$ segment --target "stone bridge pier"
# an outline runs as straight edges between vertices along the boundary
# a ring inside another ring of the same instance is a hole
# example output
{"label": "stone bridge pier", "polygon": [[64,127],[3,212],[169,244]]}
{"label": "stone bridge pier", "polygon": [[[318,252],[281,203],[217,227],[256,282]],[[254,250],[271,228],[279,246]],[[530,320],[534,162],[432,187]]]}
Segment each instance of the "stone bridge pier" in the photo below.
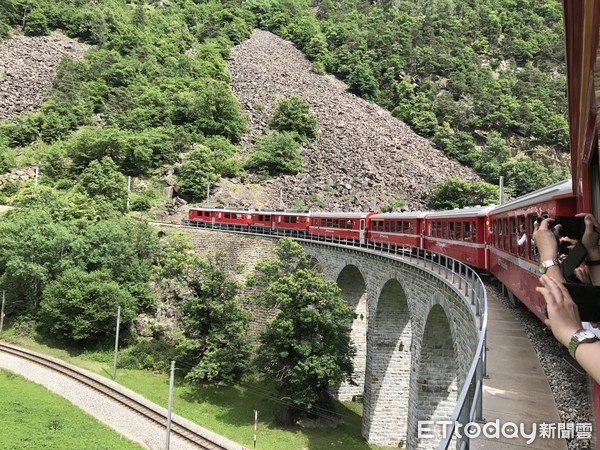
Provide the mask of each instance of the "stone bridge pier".
{"label": "stone bridge pier", "polygon": [[343,383],[335,393],[340,400],[348,400],[362,395],[363,403],[362,434],[369,443],[392,447],[405,446],[409,449],[435,449],[443,432],[442,427],[430,425],[432,437],[418,439],[418,421],[447,421],[451,415],[474,355],[478,339],[477,321],[462,292],[431,269],[408,260],[398,261],[365,250],[344,248],[309,242],[301,242],[307,253],[317,259],[326,277],[337,282],[343,295],[355,312],[351,327],[351,336],[357,349],[353,383]]}

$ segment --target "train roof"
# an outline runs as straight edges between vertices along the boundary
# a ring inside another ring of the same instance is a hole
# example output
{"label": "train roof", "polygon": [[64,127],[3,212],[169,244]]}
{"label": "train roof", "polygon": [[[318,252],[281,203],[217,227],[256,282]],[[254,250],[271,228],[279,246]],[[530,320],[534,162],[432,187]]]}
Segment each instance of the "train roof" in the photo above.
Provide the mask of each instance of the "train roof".
{"label": "train roof", "polygon": [[472,207],[458,208],[451,210],[440,211],[431,213],[426,216],[427,220],[438,218],[455,218],[474,217],[478,217],[485,216],[493,210],[497,206],[493,205],[489,205],[487,206],[478,206]]}
{"label": "train roof", "polygon": [[544,201],[552,199],[565,198],[573,195],[572,184],[572,179],[567,179],[529,193],[505,203],[495,208],[492,214],[499,213],[532,205]]}
{"label": "train roof", "polygon": [[416,212],[396,212],[378,213],[371,216],[371,220],[392,219],[420,219],[424,218],[432,212],[426,212],[418,211]]}
{"label": "train roof", "polygon": [[250,209],[218,207],[198,206],[194,206],[189,208],[192,210],[213,211],[218,212],[233,212],[237,213],[258,214],[283,215],[310,215],[309,211],[291,210],[280,210],[264,209],[266,210],[258,209]]}
{"label": "train roof", "polygon": [[373,214],[373,212],[313,212],[310,217],[317,218],[340,218],[344,219],[357,218],[366,218],[369,214]]}

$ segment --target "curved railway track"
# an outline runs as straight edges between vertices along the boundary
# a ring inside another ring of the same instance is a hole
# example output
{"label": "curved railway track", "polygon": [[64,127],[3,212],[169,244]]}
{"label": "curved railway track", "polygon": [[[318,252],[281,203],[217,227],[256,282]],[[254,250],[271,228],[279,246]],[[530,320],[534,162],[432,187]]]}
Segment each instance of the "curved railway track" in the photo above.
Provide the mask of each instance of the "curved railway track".
{"label": "curved railway track", "polygon": [[[95,391],[126,407],[150,422],[166,428],[167,417],[165,413],[157,408],[144,403],[111,386],[99,377],[97,378],[86,373],[82,370],[55,359],[33,352],[0,342],[0,352],[4,352],[34,363],[74,380]],[[212,440],[173,416],[171,422],[171,439],[178,437],[198,449],[215,450],[223,450],[235,448],[242,449],[242,446],[225,446]]]}

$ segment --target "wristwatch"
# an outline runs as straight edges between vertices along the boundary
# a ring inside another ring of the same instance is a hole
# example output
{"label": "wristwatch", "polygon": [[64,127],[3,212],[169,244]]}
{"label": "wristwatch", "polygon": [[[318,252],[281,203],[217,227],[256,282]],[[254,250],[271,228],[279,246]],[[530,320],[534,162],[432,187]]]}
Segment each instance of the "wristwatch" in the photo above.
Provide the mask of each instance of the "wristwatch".
{"label": "wristwatch", "polygon": [[597,341],[600,339],[590,330],[587,330],[582,328],[575,332],[572,336],[570,341],[568,345],[568,350],[571,356],[575,359],[575,354],[576,350],[581,343],[587,343]]}
{"label": "wristwatch", "polygon": [[546,260],[541,262],[538,268],[538,269],[541,274],[545,274],[547,271],[547,269],[553,266],[558,266],[560,265],[560,261],[556,258],[548,260]]}

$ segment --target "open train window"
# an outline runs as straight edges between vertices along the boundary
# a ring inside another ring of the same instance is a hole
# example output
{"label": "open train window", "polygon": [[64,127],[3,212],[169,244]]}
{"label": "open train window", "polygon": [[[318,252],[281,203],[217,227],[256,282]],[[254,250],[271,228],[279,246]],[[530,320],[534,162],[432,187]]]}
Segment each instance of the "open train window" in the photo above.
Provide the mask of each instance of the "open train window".
{"label": "open train window", "polygon": [[448,231],[447,222],[442,222],[442,238],[448,238]]}
{"label": "open train window", "polygon": [[409,226],[408,232],[411,234],[414,234],[414,223],[412,222],[408,222]]}
{"label": "open train window", "polygon": [[527,229],[529,240],[529,258],[535,261],[539,260],[539,255],[536,247],[533,241],[533,237],[534,225],[538,215],[528,215],[527,218],[528,231]]}
{"label": "open train window", "polygon": [[449,225],[449,239],[454,239],[454,222],[450,222]]}
{"label": "open train window", "polygon": [[471,235],[470,222],[464,222],[463,225],[463,237],[465,241],[470,241],[471,239]]}
{"label": "open train window", "polygon": [[516,218],[512,217],[509,219],[510,243],[510,252],[512,253],[516,253],[516,244],[518,240],[517,229],[516,231],[515,224],[515,219]]}
{"label": "open train window", "polygon": [[497,247],[501,249],[503,248],[503,234],[502,221],[500,218],[497,222]]}
{"label": "open train window", "polygon": [[462,224],[461,222],[457,222],[455,226],[456,227],[455,232],[456,241],[457,240],[461,240],[463,239],[462,230]]}

